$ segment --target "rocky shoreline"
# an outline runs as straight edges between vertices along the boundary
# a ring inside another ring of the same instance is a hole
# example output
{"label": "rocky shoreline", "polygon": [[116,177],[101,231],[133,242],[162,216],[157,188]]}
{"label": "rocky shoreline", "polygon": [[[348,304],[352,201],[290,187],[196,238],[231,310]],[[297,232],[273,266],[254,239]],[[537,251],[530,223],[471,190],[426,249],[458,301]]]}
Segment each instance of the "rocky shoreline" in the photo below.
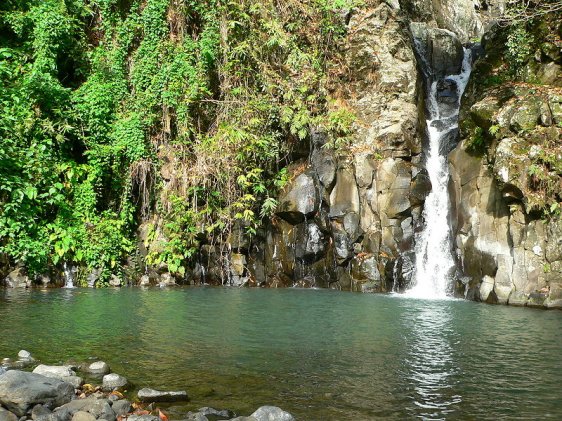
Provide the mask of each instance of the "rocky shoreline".
{"label": "rocky shoreline", "polygon": [[[16,361],[5,358],[0,366],[0,421],[169,421],[168,415],[157,406],[163,403],[190,401],[186,390],[160,390],[144,387],[132,394],[128,389],[131,385],[125,377],[112,372],[108,364],[103,361],[96,361],[82,364],[52,365],[39,364],[28,351],[21,350]],[[253,421],[292,421],[296,419],[290,414],[278,407],[265,405],[259,408],[248,416],[241,416],[228,409],[217,409],[203,406],[196,411],[190,411],[177,418],[178,421],[216,421],[220,420]],[[85,377],[92,380],[86,384]]]}

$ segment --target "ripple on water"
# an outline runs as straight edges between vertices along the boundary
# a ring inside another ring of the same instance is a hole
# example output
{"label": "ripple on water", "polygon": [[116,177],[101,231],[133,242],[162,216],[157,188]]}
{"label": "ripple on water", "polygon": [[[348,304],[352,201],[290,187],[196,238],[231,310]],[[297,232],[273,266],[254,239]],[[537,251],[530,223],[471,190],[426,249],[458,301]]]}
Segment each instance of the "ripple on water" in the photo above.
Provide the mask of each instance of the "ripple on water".
{"label": "ripple on water", "polygon": [[0,323],[0,357],[15,355],[20,348],[28,349],[43,362],[54,364],[70,359],[83,360],[95,356],[105,359],[114,371],[124,375],[139,387],[186,388],[193,399],[188,405],[170,408],[172,415],[207,405],[229,408],[246,415],[264,403],[282,406],[303,420],[377,419],[451,419],[540,418],[562,419],[562,401],[560,397],[561,372],[557,369],[562,348],[562,313],[477,304],[460,300],[424,300],[394,296],[357,294],[327,291],[200,288],[182,288],[165,291],[132,289],[112,290],[78,290],[0,291],[0,319],[8,322]]}

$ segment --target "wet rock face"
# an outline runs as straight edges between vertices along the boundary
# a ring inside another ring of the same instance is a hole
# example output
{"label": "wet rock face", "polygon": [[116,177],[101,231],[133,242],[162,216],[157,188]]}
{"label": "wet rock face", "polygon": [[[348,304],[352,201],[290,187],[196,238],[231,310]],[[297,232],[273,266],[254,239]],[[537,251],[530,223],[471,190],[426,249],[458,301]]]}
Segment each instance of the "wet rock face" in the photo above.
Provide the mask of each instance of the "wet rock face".
{"label": "wet rock face", "polygon": [[314,175],[309,170],[297,176],[287,187],[285,193],[279,199],[279,204],[275,214],[292,224],[298,224],[302,222],[307,218],[313,215],[318,209],[319,204],[318,187]]}
{"label": "wet rock face", "polygon": [[[496,44],[499,34],[492,34],[488,44],[491,51],[476,64],[461,112],[461,132],[463,140],[449,156],[453,181],[454,231],[457,250],[461,260],[463,273],[470,278],[466,284],[468,297],[492,303],[551,308],[562,308],[560,294],[562,261],[561,224],[560,214],[555,211],[560,204],[562,188],[562,127],[554,123],[558,110],[559,89],[552,80],[547,84],[530,86],[515,80],[498,83],[485,82],[498,66],[505,65],[502,49],[504,45]],[[535,68],[535,76],[540,76],[540,69],[548,65],[551,58],[539,51],[540,63],[532,57],[526,68]],[[526,72],[521,77],[530,78]]]}
{"label": "wet rock face", "polygon": [[412,20],[426,23],[446,29],[456,34],[456,35],[463,44],[468,42],[474,38],[479,38],[483,35],[485,28],[493,18],[503,6],[502,1],[496,0],[489,0],[485,2],[481,2],[472,0],[402,0],[400,3],[401,7],[405,10]]}
{"label": "wet rock face", "polygon": [[[461,43],[453,32],[447,30],[429,27],[426,23],[412,22],[410,27],[415,44],[417,52],[420,56],[420,63],[425,73],[435,79],[442,79],[448,75],[459,74],[461,70],[462,61],[464,54]],[[441,81],[441,91],[445,92],[446,88],[451,86],[451,82]]]}
{"label": "wet rock face", "polygon": [[273,287],[296,285],[341,288],[369,292],[389,291],[393,286],[395,262],[405,250],[412,246],[414,226],[419,217],[421,205],[429,187],[419,169],[421,146],[418,123],[416,61],[411,47],[409,31],[401,22],[404,17],[397,7],[383,3],[373,8],[353,13],[350,20],[346,55],[349,71],[341,85],[343,97],[349,98],[348,103],[357,117],[351,151],[341,151],[337,154],[323,146],[329,141],[327,134],[320,128],[312,130],[310,159],[306,167],[298,172],[280,197],[276,217],[267,228],[262,248],[265,262],[263,272],[250,268],[251,276],[257,283]]}
{"label": "wet rock face", "polygon": [[24,268],[18,267],[9,273],[8,276],[4,280],[4,285],[9,288],[27,288],[31,286],[31,282],[30,278],[26,275]]}

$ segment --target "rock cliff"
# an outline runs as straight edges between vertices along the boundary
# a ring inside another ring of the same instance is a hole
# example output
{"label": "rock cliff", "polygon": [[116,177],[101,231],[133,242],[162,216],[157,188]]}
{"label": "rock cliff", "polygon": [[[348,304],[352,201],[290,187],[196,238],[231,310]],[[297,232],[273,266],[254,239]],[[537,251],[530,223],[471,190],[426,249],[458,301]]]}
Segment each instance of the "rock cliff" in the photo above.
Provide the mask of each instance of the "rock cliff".
{"label": "rock cliff", "polygon": [[457,286],[462,290],[466,284],[467,297],[487,302],[542,307],[561,307],[561,261],[562,222],[560,218],[562,143],[561,87],[562,83],[560,43],[561,30],[560,21],[553,17],[526,24],[528,33],[534,39],[532,52],[516,67],[509,63],[508,28],[500,28],[488,34],[484,41],[487,52],[476,64],[461,113],[462,142],[449,156],[453,178],[451,188],[455,210],[454,229],[457,250],[463,271],[468,276]]}

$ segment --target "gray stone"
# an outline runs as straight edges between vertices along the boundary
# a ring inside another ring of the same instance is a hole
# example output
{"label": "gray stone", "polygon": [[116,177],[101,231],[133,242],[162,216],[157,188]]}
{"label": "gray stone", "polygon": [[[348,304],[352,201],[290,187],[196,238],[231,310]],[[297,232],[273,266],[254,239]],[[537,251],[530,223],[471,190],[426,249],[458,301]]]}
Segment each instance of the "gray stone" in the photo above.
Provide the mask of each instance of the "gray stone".
{"label": "gray stone", "polygon": [[377,259],[373,256],[363,258],[365,257],[357,257],[352,260],[352,269],[351,273],[354,280],[363,281],[380,281],[381,277],[377,265]]}
{"label": "gray stone", "polygon": [[540,103],[532,98],[530,98],[519,103],[512,113],[510,120],[510,128],[516,132],[524,131],[525,130],[529,131],[535,128],[540,121],[541,113]]}
{"label": "gray stone", "polygon": [[289,413],[285,411],[278,407],[272,406],[262,406],[249,416],[254,418],[258,421],[295,421],[295,418]]}
{"label": "gray stone", "polygon": [[131,411],[132,407],[130,401],[126,400],[127,399],[123,399],[117,401],[113,403],[112,408],[113,412],[115,413],[117,417],[122,416],[123,416]]}
{"label": "gray stone", "polygon": [[22,267],[18,267],[9,273],[7,277],[4,280],[5,285],[9,288],[27,288],[31,286],[31,280],[27,275]]}
{"label": "gray stone", "polygon": [[371,282],[366,282],[361,284],[361,292],[364,293],[374,293],[381,292],[381,282],[377,281],[373,281]]}
{"label": "gray stone", "polygon": [[94,268],[86,277],[86,279],[88,287],[93,288],[100,277],[102,273],[103,269],[101,268]]}
{"label": "gray stone", "polygon": [[444,78],[445,76],[459,74],[461,70],[461,66],[464,53],[462,45],[453,32],[443,29],[431,28],[425,23],[414,22],[409,25],[413,36],[416,40],[416,46],[418,50],[418,54],[423,57],[421,61],[427,72],[432,72],[438,78]]}
{"label": "gray stone", "polygon": [[150,279],[148,275],[143,275],[140,279],[138,285],[141,286],[149,286],[150,284]]}
{"label": "gray stone", "polygon": [[2,375],[7,371],[4,367],[0,366],[0,376]]}
{"label": "gray stone", "polygon": [[134,415],[130,415],[127,417],[127,421],[160,421],[160,420],[157,416],[151,415],[136,415],[132,414]]}
{"label": "gray stone", "polygon": [[487,302],[492,299],[491,294],[494,288],[494,278],[493,278],[489,276],[485,276],[482,280],[479,291],[480,293],[480,300],[483,301]]}
{"label": "gray stone", "polygon": [[159,285],[160,287],[164,287],[175,286],[176,284],[175,278],[173,276],[170,272],[166,272],[159,276],[161,277],[160,278]]}
{"label": "gray stone", "polygon": [[65,377],[76,376],[76,373],[69,367],[65,365],[49,365],[39,364],[33,371],[34,373],[39,374],[46,377],[52,377],[58,379]]}
{"label": "gray stone", "polygon": [[303,222],[308,217],[312,216],[318,209],[320,201],[316,184],[313,176],[308,171],[299,175],[285,188],[285,192],[279,199],[279,203],[277,207],[276,214],[287,221],[292,224],[297,224]]}
{"label": "gray stone", "polygon": [[351,212],[360,213],[360,201],[358,189],[353,173],[348,168],[340,168],[337,173],[336,183],[330,195],[330,206],[329,217],[339,217]]}
{"label": "gray stone", "polygon": [[359,188],[366,188],[370,187],[373,181],[373,177],[375,168],[376,167],[368,153],[362,153],[354,156],[355,176],[357,184]]}
{"label": "gray stone", "polygon": [[186,391],[161,391],[149,388],[143,388],[139,390],[137,396],[140,401],[147,402],[165,402],[186,401],[188,400],[188,396]]}
{"label": "gray stone", "polygon": [[47,416],[53,412],[47,407],[43,405],[39,404],[38,404],[33,407],[33,408],[31,412],[31,416],[33,420],[37,420],[39,418]]}
{"label": "gray stone", "polygon": [[84,367],[84,371],[93,374],[97,374],[99,375],[106,374],[110,373],[110,368],[107,363],[106,363],[102,361],[96,361]]}
{"label": "gray stone", "polygon": [[313,222],[306,225],[302,234],[302,238],[299,238],[295,246],[295,256],[297,259],[309,261],[314,261],[323,256],[325,249],[325,240],[324,235],[318,226],[318,225]]}
{"label": "gray stone", "polygon": [[103,376],[102,383],[102,390],[109,392],[118,389],[125,388],[128,384],[128,380],[124,377],[118,374],[114,373],[110,373]]}
{"label": "gray stone", "polygon": [[247,261],[245,255],[240,253],[232,253],[230,257],[230,271],[232,276],[238,276],[240,277],[244,275],[246,268]]}
{"label": "gray stone", "polygon": [[100,398],[94,394],[86,398],[72,401],[56,409],[52,414],[55,415],[60,412],[63,418],[69,415],[71,417],[76,413],[80,411],[90,413],[96,418],[102,418],[108,421],[116,421],[116,416],[114,411],[113,411],[108,399]]}
{"label": "gray stone", "polygon": [[222,417],[229,418],[234,417],[235,414],[232,411],[224,409],[225,410],[219,410],[209,407],[203,407],[198,409],[198,413],[199,413],[205,416],[211,415],[212,416]]}
{"label": "gray stone", "polygon": [[71,384],[78,383],[75,387],[79,387],[81,383],[75,379],[66,380],[69,378],[76,378],[76,373],[68,366],[51,366],[40,364],[33,371],[33,373],[39,374],[44,376],[53,378],[57,378],[61,380],[66,381]]}
{"label": "gray stone", "polygon": [[33,358],[30,352],[25,350],[20,350],[18,353],[18,358],[24,360],[32,360]]}
{"label": "gray stone", "polygon": [[546,293],[538,292],[534,292],[530,294],[526,305],[529,307],[533,307],[540,308],[544,307],[547,298],[547,294]]}
{"label": "gray stone", "polygon": [[52,407],[62,405],[70,401],[74,395],[74,388],[69,384],[60,380],[43,376],[38,374],[19,371],[20,370],[11,370],[0,377],[0,403],[12,412],[19,416],[25,415],[27,411],[37,404],[45,404]]}
{"label": "gray stone", "polygon": [[78,411],[73,415],[72,420],[73,421],[95,421],[96,417],[90,413],[82,411]]}
{"label": "gray stone", "polygon": [[518,306],[525,306],[527,303],[528,299],[528,295],[524,293],[521,291],[513,291],[509,298],[508,303],[509,305]]}
{"label": "gray stone", "polygon": [[332,189],[335,178],[336,170],[336,163],[331,153],[323,149],[319,148],[314,148],[311,158],[311,163],[314,170],[321,184],[328,190]]}
{"label": "gray stone", "polygon": [[186,417],[186,421],[208,421],[209,419],[203,414],[199,412],[188,412]]}
{"label": "gray stone", "polygon": [[122,285],[122,281],[121,278],[120,278],[114,274],[112,274],[109,281],[109,285],[115,287],[119,287]]}
{"label": "gray stone", "polygon": [[18,421],[19,419],[14,413],[10,412],[5,409],[1,407],[0,408],[0,421]]}

